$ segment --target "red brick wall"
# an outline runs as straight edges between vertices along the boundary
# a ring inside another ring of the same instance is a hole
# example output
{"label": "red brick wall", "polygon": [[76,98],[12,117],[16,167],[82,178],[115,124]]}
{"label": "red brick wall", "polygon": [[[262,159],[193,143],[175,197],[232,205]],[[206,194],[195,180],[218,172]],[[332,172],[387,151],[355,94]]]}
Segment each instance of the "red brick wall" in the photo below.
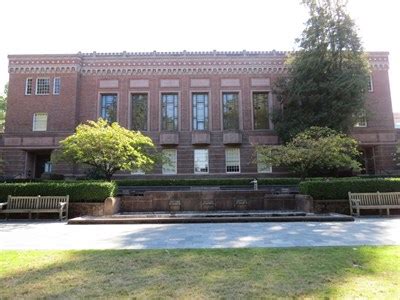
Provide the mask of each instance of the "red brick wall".
{"label": "red brick wall", "polygon": [[[211,144],[203,146],[209,149],[209,162],[210,174],[225,174],[225,146],[223,142],[222,122],[221,118],[222,102],[221,95],[223,91],[239,91],[240,125],[242,134],[241,153],[241,173],[257,175],[252,143],[256,142],[273,144],[278,142],[273,130],[252,131],[252,91],[269,91],[277,77],[285,73],[284,58],[286,53],[272,52],[263,54],[252,53],[210,53],[206,55],[181,53],[172,55],[157,54],[139,55],[121,54],[99,55],[75,55],[10,56],[10,75],[8,109],[6,123],[6,132],[3,137],[2,147],[6,154],[10,174],[19,173],[24,163],[22,159],[26,150],[32,151],[38,148],[56,149],[59,139],[73,132],[76,125],[87,120],[96,120],[99,116],[100,93],[118,93],[118,121],[123,126],[128,127],[130,123],[130,92],[147,92],[149,97],[148,107],[150,115],[148,135],[158,144],[160,131],[160,94],[164,92],[179,92],[179,129],[178,162],[178,174],[193,174],[193,148],[204,148],[192,145],[191,136],[191,93],[202,91],[209,92]],[[388,73],[387,53],[373,53],[370,60],[373,72],[373,92],[368,93],[367,108],[370,112],[367,128],[357,128],[353,130],[354,136],[360,140],[362,145],[376,146],[376,170],[390,169],[394,167],[390,155],[396,141],[393,123]],[[35,112],[48,112],[48,130],[44,132],[32,132],[32,119]],[[44,96],[35,95],[35,83],[37,77],[50,77],[51,94]],[[57,165],[54,170],[67,174],[81,171],[70,165]],[[61,77],[61,95],[52,95],[53,77]],[[25,78],[33,78],[33,95],[25,96]],[[191,79],[209,79],[209,86],[191,86]],[[148,80],[149,86],[130,87],[130,80]],[[270,84],[262,86],[253,86],[251,80],[256,78],[270,80]],[[179,80],[179,87],[162,87],[162,80]],[[239,86],[224,86],[221,81],[239,81]],[[158,167],[152,173],[160,173],[162,168]],[[44,137],[51,137],[50,141],[45,141]],[[16,137],[18,142],[9,140]]]}

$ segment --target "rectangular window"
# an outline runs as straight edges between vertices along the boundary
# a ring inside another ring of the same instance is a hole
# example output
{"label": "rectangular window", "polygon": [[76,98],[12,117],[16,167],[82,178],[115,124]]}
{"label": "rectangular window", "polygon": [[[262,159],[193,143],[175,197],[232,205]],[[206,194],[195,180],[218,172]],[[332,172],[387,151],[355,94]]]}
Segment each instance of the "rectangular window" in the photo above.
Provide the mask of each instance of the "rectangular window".
{"label": "rectangular window", "polygon": [[194,173],[198,174],[207,173],[209,172],[208,159],[208,149],[195,149],[194,152]]}
{"label": "rectangular window", "polygon": [[195,93],[193,94],[192,95],[192,100],[193,130],[208,130],[208,94],[206,93]]}
{"label": "rectangular window", "polygon": [[147,123],[148,95],[146,94],[132,94],[131,97],[131,129],[136,130],[143,131],[147,131]]}
{"label": "rectangular window", "polygon": [[32,95],[33,80],[32,78],[28,78],[26,79],[25,90],[25,95]]}
{"label": "rectangular window", "polygon": [[163,149],[162,151],[165,161],[163,162],[162,169],[162,174],[168,175],[169,174],[177,174],[177,150],[175,149]]}
{"label": "rectangular window", "polygon": [[269,129],[269,109],[268,92],[254,92],[253,95],[253,119],[254,129]]}
{"label": "rectangular window", "polygon": [[225,150],[226,174],[227,173],[240,173],[240,149],[238,148],[229,148]]}
{"label": "rectangular window", "polygon": [[48,95],[50,92],[50,79],[48,78],[38,78],[36,81],[36,95]]}
{"label": "rectangular window", "polygon": [[226,130],[232,130],[239,129],[239,105],[238,100],[239,96],[238,93],[223,93],[223,129]]}
{"label": "rectangular window", "polygon": [[359,113],[354,116],[355,120],[354,128],[355,127],[367,127],[367,119],[366,112],[363,108]]}
{"label": "rectangular window", "polygon": [[101,107],[100,114],[101,118],[102,118],[110,123],[116,122],[117,120],[117,94],[102,94],[101,97]]}
{"label": "rectangular window", "polygon": [[259,153],[257,153],[257,172],[260,173],[271,173],[272,171],[272,166],[261,161]]}
{"label": "rectangular window", "polygon": [[59,77],[55,77],[57,78],[54,78],[53,85],[53,94],[55,95],[59,95],[61,90],[61,79]]}
{"label": "rectangular window", "polygon": [[178,129],[178,94],[174,93],[175,94],[162,94],[162,130],[173,131],[179,130]]}
{"label": "rectangular window", "polygon": [[368,91],[371,92],[373,92],[373,79],[372,75],[369,75],[368,87]]}
{"label": "rectangular window", "polygon": [[33,131],[46,131],[47,129],[47,113],[35,113],[33,116]]}

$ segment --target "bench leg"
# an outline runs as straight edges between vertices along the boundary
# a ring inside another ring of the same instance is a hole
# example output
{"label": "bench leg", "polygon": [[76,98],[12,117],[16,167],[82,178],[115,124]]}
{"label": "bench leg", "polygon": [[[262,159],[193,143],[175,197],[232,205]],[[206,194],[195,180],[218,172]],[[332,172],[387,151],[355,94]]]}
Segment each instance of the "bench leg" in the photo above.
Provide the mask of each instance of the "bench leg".
{"label": "bench leg", "polygon": [[387,210],[387,216],[391,215],[390,214],[390,209],[389,208],[385,209]]}
{"label": "bench leg", "polygon": [[360,208],[357,207],[357,216],[360,217]]}
{"label": "bench leg", "polygon": [[30,221],[32,218],[32,214],[33,213],[29,212],[29,217]]}

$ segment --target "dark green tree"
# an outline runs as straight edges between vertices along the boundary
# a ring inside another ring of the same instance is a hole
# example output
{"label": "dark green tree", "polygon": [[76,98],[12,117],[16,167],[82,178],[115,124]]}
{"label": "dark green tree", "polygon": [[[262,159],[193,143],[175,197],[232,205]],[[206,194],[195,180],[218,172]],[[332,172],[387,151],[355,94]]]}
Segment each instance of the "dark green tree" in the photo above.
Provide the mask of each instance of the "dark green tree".
{"label": "dark green tree", "polygon": [[5,117],[7,105],[8,86],[8,83],[7,83],[4,88],[4,95],[1,95],[0,98],[0,132],[2,132],[4,131],[5,123]]}
{"label": "dark green tree", "polygon": [[298,133],[312,126],[328,127],[341,132],[347,132],[354,123],[354,116],[363,108],[369,77],[369,65],[354,23],[346,11],[346,0],[302,0],[303,4],[307,6],[310,16],[301,37],[296,41],[300,49],[288,57],[289,74],[277,81],[274,91],[283,109],[273,115],[275,129],[284,142],[288,141]]}

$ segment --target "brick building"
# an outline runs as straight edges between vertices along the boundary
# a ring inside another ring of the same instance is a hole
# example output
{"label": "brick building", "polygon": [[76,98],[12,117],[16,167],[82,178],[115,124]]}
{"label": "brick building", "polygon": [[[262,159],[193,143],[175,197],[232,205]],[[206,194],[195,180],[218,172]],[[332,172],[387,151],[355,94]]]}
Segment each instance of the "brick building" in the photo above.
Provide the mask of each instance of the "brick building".
{"label": "brick building", "polygon": [[[279,144],[268,115],[277,105],[271,92],[272,83],[288,70],[284,64],[286,52],[188,52],[184,51],[177,53],[79,53],[75,55],[9,55],[9,93],[5,132],[1,140],[1,149],[4,161],[4,171],[7,176],[39,177],[48,165],[52,151],[57,148],[60,140],[73,133],[77,124],[100,117],[119,122],[124,127],[139,130],[151,137],[157,145],[171,158],[169,164],[155,168],[151,176],[169,175],[190,177],[203,176],[267,176],[281,174],[281,170],[258,164],[254,152],[254,144]],[[369,56],[372,72],[365,116],[361,115],[352,135],[360,141],[365,160],[366,169],[370,173],[381,173],[394,168],[392,157],[396,140],[391,102],[388,74],[388,52],[370,52]],[[83,170],[76,166],[59,164],[52,166],[53,172],[73,176],[83,175]],[[136,172],[120,174],[120,176],[141,176]]]}

